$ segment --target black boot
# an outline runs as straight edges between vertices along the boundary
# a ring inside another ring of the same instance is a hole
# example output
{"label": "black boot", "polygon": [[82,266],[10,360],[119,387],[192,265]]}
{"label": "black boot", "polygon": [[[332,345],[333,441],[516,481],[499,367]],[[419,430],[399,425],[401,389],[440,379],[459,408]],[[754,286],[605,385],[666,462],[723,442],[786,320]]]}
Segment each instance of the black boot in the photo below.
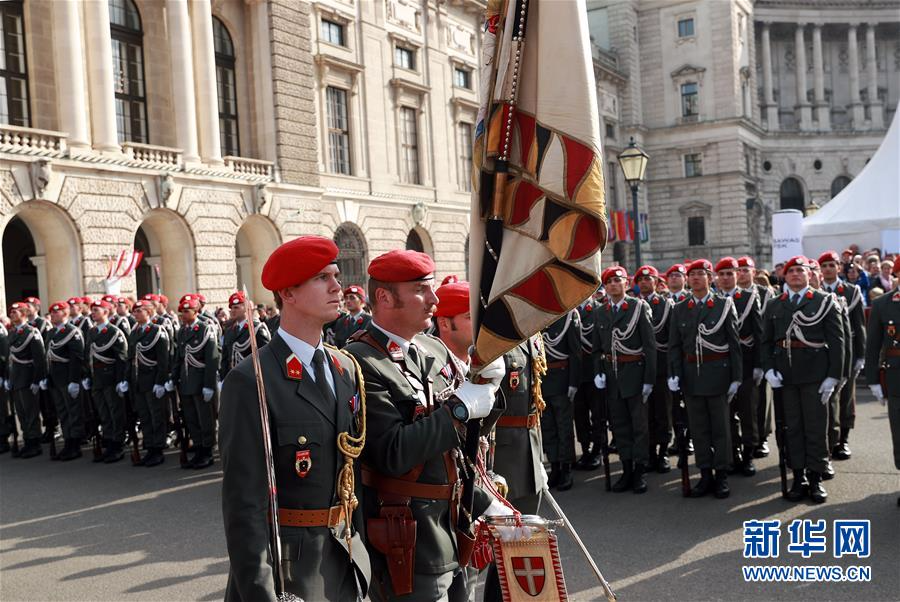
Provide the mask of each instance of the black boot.
{"label": "black boot", "polygon": [[670,472],[671,466],[667,453],[667,446],[664,444],[659,446],[659,450],[658,459],[656,467],[656,471],[660,474],[664,474]]}
{"label": "black boot", "polygon": [[820,475],[822,480],[832,480],[835,475],[835,471],[831,462],[831,460],[826,460],[826,466],[824,472]]}
{"label": "black boot", "polygon": [[558,491],[566,491],[571,489],[574,483],[573,476],[572,467],[570,463],[561,463],[561,471],[559,483],[557,487]]}
{"label": "black boot", "polygon": [[575,462],[574,467],[575,470],[586,470],[585,466],[588,459],[592,452],[591,446],[590,444],[586,444],[582,446],[583,453],[580,458]]}
{"label": "black boot", "polygon": [[29,439],[25,440],[25,445],[19,457],[25,459],[26,459],[38,456],[42,454],[42,448],[39,437],[35,439]]}
{"label": "black boot", "polygon": [[807,496],[809,492],[809,484],[803,470],[794,470],[793,473],[794,477],[794,481],[791,488],[788,492],[786,497],[789,501],[798,502]]}
{"label": "black boot", "polygon": [[642,494],[647,492],[647,485],[645,477],[646,468],[643,464],[637,463],[634,468],[632,488],[634,494]]}
{"label": "black boot", "polygon": [[548,488],[552,489],[558,486],[560,479],[560,462],[551,462],[551,468],[550,473],[548,479]]}
{"label": "black boot", "polygon": [[101,446],[104,451],[101,455],[93,457],[92,462],[97,463],[103,462],[108,455],[110,448],[112,444],[112,441],[107,439],[101,439]]}
{"label": "black boot", "polygon": [[832,457],[837,460],[846,460],[851,457],[852,453],[847,442],[850,429],[848,428],[841,428],[840,433],[840,442],[834,449],[832,453]]}
{"label": "black boot", "polygon": [[104,463],[110,464],[115,463],[123,459],[124,455],[123,444],[119,442],[113,442],[108,450],[108,452],[104,458]]}
{"label": "black boot", "polygon": [[150,448],[148,453],[144,459],[143,466],[148,467],[153,467],[164,463],[165,459],[161,448]]}
{"label": "black boot", "polygon": [[743,463],[741,467],[741,474],[746,477],[751,477],[756,474],[757,470],[753,462],[753,448],[750,446],[744,446],[743,451]]}
{"label": "black boot", "polygon": [[742,456],[741,448],[738,446],[733,448],[733,460],[727,471],[727,474],[735,474],[741,471],[744,463],[743,454]]}
{"label": "black boot", "polygon": [[818,504],[824,503],[826,500],[828,495],[822,484],[822,476],[818,473],[810,471],[809,474],[809,491],[810,497],[813,503]]}
{"label": "black boot", "polygon": [[702,497],[713,490],[714,485],[713,474],[713,469],[706,468],[701,470],[701,477],[698,483],[691,490],[691,498],[697,498]]}
{"label": "black boot", "polygon": [[623,460],[622,462],[623,472],[619,479],[613,484],[611,488],[613,492],[623,492],[632,488],[633,484],[633,462],[629,460]]}
{"label": "black boot", "polygon": [[766,457],[769,455],[770,451],[766,440],[764,440],[753,450],[753,457],[758,459]]}
{"label": "black boot", "polygon": [[214,461],[212,455],[212,447],[200,447],[200,454],[194,463],[193,468],[196,469],[201,469],[206,468],[212,465]]}
{"label": "black boot", "polygon": [[723,470],[716,470],[715,475],[714,496],[718,499],[726,499],[730,494],[730,489],[727,480],[727,471]]}
{"label": "black boot", "polygon": [[63,450],[59,457],[60,461],[70,461],[82,457],[82,452],[80,447],[80,443],[78,439],[69,439],[65,441],[68,448]]}

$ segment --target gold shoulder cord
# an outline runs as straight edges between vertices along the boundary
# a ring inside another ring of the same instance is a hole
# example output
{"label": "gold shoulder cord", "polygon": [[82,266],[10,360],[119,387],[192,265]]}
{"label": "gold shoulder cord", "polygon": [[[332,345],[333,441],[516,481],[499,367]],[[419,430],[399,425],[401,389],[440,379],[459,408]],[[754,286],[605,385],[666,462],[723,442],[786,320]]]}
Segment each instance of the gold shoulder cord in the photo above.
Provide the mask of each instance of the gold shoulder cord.
{"label": "gold shoulder cord", "polygon": [[542,378],[547,372],[547,363],[544,345],[542,336],[539,334],[534,340],[538,349],[538,355],[532,355],[532,397],[536,408],[540,417],[546,406],[542,394]]}
{"label": "gold shoulder cord", "polygon": [[348,547],[348,551],[352,560],[352,535],[351,531],[352,513],[357,507],[359,502],[355,494],[355,478],[353,465],[355,459],[359,458],[365,445],[366,431],[366,400],[363,374],[360,365],[351,354],[330,345],[324,345],[330,349],[350,359],[355,369],[356,375],[356,383],[360,399],[360,407],[356,417],[359,430],[359,437],[352,437],[349,432],[340,432],[337,437],[337,446],[344,459],[344,464],[338,477],[337,492],[340,504],[343,509],[345,517],[345,524],[344,537]]}

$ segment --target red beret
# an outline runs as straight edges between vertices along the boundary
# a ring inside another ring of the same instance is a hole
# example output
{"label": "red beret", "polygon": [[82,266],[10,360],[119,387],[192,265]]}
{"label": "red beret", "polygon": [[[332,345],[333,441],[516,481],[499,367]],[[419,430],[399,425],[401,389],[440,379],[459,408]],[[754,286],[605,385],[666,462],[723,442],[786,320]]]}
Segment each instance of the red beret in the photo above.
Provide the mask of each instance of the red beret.
{"label": "red beret", "polygon": [[810,269],[815,270],[821,269],[818,261],[814,259],[809,259],[809,265]]}
{"label": "red beret", "polygon": [[114,295],[107,294],[102,297],[102,300],[112,304],[117,303],[118,301],[117,297]]}
{"label": "red beret", "polygon": [[78,304],[82,302],[81,301],[80,297],[72,297],[67,300],[68,304],[73,306]]}
{"label": "red beret", "polygon": [[164,305],[167,305],[169,301],[167,296],[161,294],[159,295],[158,296],[158,301]]}
{"label": "red beret", "polygon": [[634,275],[635,283],[639,276],[651,276],[658,279],[659,277],[658,270],[654,266],[650,265],[644,265],[639,268]]}
{"label": "red beret", "polygon": [[459,278],[456,274],[452,274],[447,276],[443,279],[441,284],[442,286],[448,284],[459,282]]}
{"label": "red beret", "polygon": [[52,304],[49,309],[51,311],[68,311],[68,303],[66,302],[59,301]]}
{"label": "red beret", "polygon": [[439,300],[434,313],[435,317],[453,317],[470,311],[469,299],[470,289],[469,283],[465,281],[460,281],[443,285],[434,292]]}
{"label": "red beret", "polygon": [[151,293],[149,293],[144,295],[142,299],[144,300],[157,302],[160,301],[160,295]]}
{"label": "red beret", "polygon": [[694,270],[704,270],[708,272],[713,272],[713,267],[710,261],[706,259],[698,259],[693,261],[688,265],[686,267],[687,272],[689,273]]}
{"label": "red beret", "polygon": [[751,257],[747,256],[743,256],[738,259],[738,267],[744,267],[755,268],[755,262]]}
{"label": "red beret", "polygon": [[686,269],[684,265],[680,263],[676,263],[669,268],[665,273],[666,278],[673,273],[677,273],[686,274]]}
{"label": "red beret", "polygon": [[23,302],[15,302],[11,304],[10,304],[8,309],[11,310],[16,310],[21,311],[25,309],[25,305],[27,305]]}
{"label": "red beret", "polygon": [[196,293],[196,296],[199,301],[203,304],[207,303],[206,302],[206,299],[204,295],[201,293]]}
{"label": "red beret", "polygon": [[246,298],[243,291],[235,291],[229,298],[229,307],[233,307],[242,305],[246,303]]}
{"label": "red beret", "polygon": [[836,251],[830,250],[821,254],[818,259],[818,263],[821,264],[827,262],[833,262],[840,265],[840,258]]}
{"label": "red beret", "polygon": [[153,310],[154,306],[151,300],[139,300],[132,305],[132,311],[139,309],[147,310],[148,311]]}
{"label": "red beret", "polygon": [[791,258],[785,263],[783,268],[786,273],[790,267],[798,267],[810,268],[810,264],[808,258],[802,255],[798,255]]}
{"label": "red beret", "polygon": [[40,305],[41,303],[40,299],[36,297],[31,296],[24,298],[24,302],[29,304],[36,305]]}
{"label": "red beret", "polygon": [[97,308],[101,308],[105,309],[110,310],[112,307],[109,302],[104,299],[101,299],[91,303],[91,309]]}
{"label": "red beret", "polygon": [[739,266],[738,261],[732,257],[728,256],[719,260],[715,267],[715,272],[718,272],[722,270],[733,269],[737,269]]}
{"label": "red beret", "polygon": [[352,294],[356,295],[365,300],[365,294],[364,290],[361,286],[355,285],[351,285],[344,289],[343,292],[344,296]]}
{"label": "red beret", "polygon": [[200,304],[199,300],[195,297],[185,295],[179,303],[178,310],[185,310],[190,309],[195,310],[199,310]]}
{"label": "red beret", "polygon": [[277,291],[301,284],[305,282],[320,272],[328,265],[334,262],[338,255],[339,251],[333,240],[319,236],[302,236],[281,245],[270,255],[263,268],[261,280],[264,287],[271,291]]}
{"label": "red beret", "polygon": [[615,277],[619,277],[626,280],[628,279],[628,275],[626,270],[621,266],[613,266],[603,271],[601,275],[601,282],[605,285],[610,278]]}
{"label": "red beret", "polygon": [[368,265],[368,274],[373,278],[382,282],[406,282],[427,279],[435,270],[435,265],[431,257],[424,253],[410,250],[393,250],[376,258]]}
{"label": "red beret", "polygon": [[133,305],[133,303],[129,298],[121,296],[117,298],[117,303],[126,304],[124,305],[130,306],[129,307]]}
{"label": "red beret", "polygon": [[892,274],[895,274],[900,273],[900,254],[899,254],[895,257],[892,270]]}
{"label": "red beret", "polygon": [[82,296],[84,297],[80,297],[80,303],[87,304],[89,305],[93,302],[91,297],[87,296]]}
{"label": "red beret", "polygon": [[197,301],[199,304],[199,299],[196,295],[192,293],[189,293],[182,296],[179,302],[179,306],[180,305],[187,301]]}
{"label": "red beret", "polygon": [[842,251],[842,255],[845,254],[851,255],[851,257],[854,253],[852,249],[848,248]]}

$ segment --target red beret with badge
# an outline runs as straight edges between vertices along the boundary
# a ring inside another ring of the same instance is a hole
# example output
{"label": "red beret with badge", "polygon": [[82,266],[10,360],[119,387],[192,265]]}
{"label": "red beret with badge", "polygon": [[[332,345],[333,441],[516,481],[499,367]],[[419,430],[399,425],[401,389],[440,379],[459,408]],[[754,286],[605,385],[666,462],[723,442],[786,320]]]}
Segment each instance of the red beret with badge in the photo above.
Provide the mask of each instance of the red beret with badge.
{"label": "red beret with badge", "polygon": [[243,291],[236,291],[230,295],[229,300],[229,308],[237,307],[245,304],[246,298]]}
{"label": "red beret with badge", "polygon": [[710,261],[706,259],[697,259],[688,264],[686,267],[687,272],[689,273],[694,270],[703,270],[711,273],[713,271],[713,267]]}
{"label": "red beret with badge", "polygon": [[618,277],[627,280],[628,276],[627,271],[621,266],[613,266],[603,271],[601,275],[601,280],[604,285],[608,282],[608,280],[614,277]]}
{"label": "red beret with badge", "polygon": [[26,304],[23,302],[15,302],[11,304],[10,304],[8,309],[10,310],[23,311],[25,310]]}
{"label": "red beret with badge", "polygon": [[143,300],[156,302],[160,301],[160,295],[151,293],[148,293],[143,296]]}
{"label": "red beret with badge", "polygon": [[67,300],[67,304],[71,306],[74,306],[80,303],[81,303],[80,297],[71,297]]}
{"label": "red beret with badge", "polygon": [[59,301],[52,304],[49,309],[51,311],[61,311],[66,312],[68,309],[68,302]]}
{"label": "red beret with badge", "polygon": [[635,283],[639,277],[646,276],[650,276],[658,279],[659,275],[658,271],[654,266],[650,265],[646,265],[639,267],[634,276]]}
{"label": "red beret with badge", "polygon": [[833,262],[839,265],[841,262],[837,252],[833,250],[829,250],[821,254],[818,259],[818,262],[820,265],[827,262]]}
{"label": "red beret with badge", "polygon": [[368,273],[371,278],[384,282],[395,283],[423,280],[432,276],[435,270],[435,264],[431,257],[425,253],[409,250],[395,250],[384,254],[376,258],[369,264]]}
{"label": "red beret with badge", "polygon": [[37,306],[41,305],[41,302],[39,298],[31,296],[24,298],[24,302],[33,305],[37,305]]}
{"label": "red beret with badge", "polygon": [[91,297],[87,296],[82,296],[84,297],[80,297],[80,303],[88,305],[92,304],[93,301]]}
{"label": "red beret with badge", "polygon": [[164,305],[168,305],[168,301],[169,303],[168,297],[162,294],[161,294],[159,295],[158,296],[158,301]]}
{"label": "red beret with badge", "polygon": [[455,283],[460,281],[458,276],[454,274],[453,274],[446,276],[442,281],[441,286],[453,283]]}
{"label": "red beret with badge", "polygon": [[352,294],[358,296],[365,301],[365,294],[364,290],[361,286],[355,285],[351,285],[343,290],[343,294],[345,297]]}
{"label": "red beret with badge", "polygon": [[269,291],[278,291],[304,283],[320,272],[328,265],[334,262],[340,251],[332,239],[319,236],[302,236],[281,245],[271,254],[264,265],[261,278],[263,286]]}
{"label": "red beret with badge", "polygon": [[434,313],[434,317],[453,317],[470,311],[470,307],[469,303],[470,297],[470,285],[466,280],[453,283],[449,283],[438,288],[435,293],[439,300]]}
{"label": "red beret with badge", "polygon": [[671,274],[675,273],[679,273],[683,275],[686,274],[686,269],[685,265],[680,263],[676,263],[669,268],[665,273],[665,277],[668,278]]}
{"label": "red beret with badge", "polygon": [[799,255],[790,258],[784,265],[783,269],[785,273],[792,267],[800,267],[809,269],[811,266],[808,258],[803,255]]}
{"label": "red beret with badge", "polygon": [[153,303],[149,300],[143,300],[136,301],[132,307],[132,311],[140,309],[148,311],[153,311],[154,307]]}
{"label": "red beret with badge", "polygon": [[104,299],[100,299],[91,303],[91,309],[100,308],[109,310],[113,307],[109,302]]}
{"label": "red beret with badge", "polygon": [[736,269],[739,267],[738,260],[729,256],[721,258],[715,267],[715,273],[723,270]]}
{"label": "red beret with badge", "polygon": [[114,304],[118,302],[118,298],[114,295],[108,294],[102,296],[102,300],[108,302],[106,303]]}
{"label": "red beret with badge", "polygon": [[178,307],[179,310],[193,310],[197,311],[200,307],[200,301],[195,296],[189,295],[185,295],[180,301]]}
{"label": "red beret with badge", "polygon": [[751,257],[747,256],[743,256],[738,259],[738,267],[744,267],[755,268],[755,262]]}

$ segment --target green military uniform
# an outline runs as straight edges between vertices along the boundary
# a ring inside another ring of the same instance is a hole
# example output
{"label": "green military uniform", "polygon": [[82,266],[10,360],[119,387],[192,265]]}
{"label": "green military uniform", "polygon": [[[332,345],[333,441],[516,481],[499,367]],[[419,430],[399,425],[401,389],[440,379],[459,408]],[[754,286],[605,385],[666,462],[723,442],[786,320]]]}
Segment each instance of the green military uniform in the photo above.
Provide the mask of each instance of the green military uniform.
{"label": "green military uniform", "polygon": [[649,459],[648,413],[643,393],[645,385],[653,385],[656,380],[657,361],[655,336],[651,322],[651,310],[646,301],[638,298],[623,297],[617,304],[611,297],[595,318],[594,343],[594,365],[596,374],[605,375],[608,403],[612,430],[623,467],[623,475],[612,488],[618,492],[633,488],[636,494],[646,492],[646,483],[643,478]]}
{"label": "green military uniform", "polygon": [[215,411],[212,397],[216,390],[220,356],[214,327],[198,317],[192,323],[181,327],[176,336],[176,354],[172,372],[172,379],[180,398],[185,421],[192,441],[195,453],[186,467],[206,467],[212,463],[212,449],[215,444]]}
{"label": "green military uniform", "polygon": [[[335,344],[335,331],[337,324],[350,314],[342,309],[339,313],[338,317],[334,320],[325,324],[323,327],[323,339],[325,343],[333,345]],[[270,330],[274,332],[278,329],[278,324],[272,325],[274,324],[269,323]],[[280,316],[275,316],[278,320],[280,325]]]}
{"label": "green military uniform", "polygon": [[[843,388],[847,385],[852,374],[853,343],[852,328],[846,301],[843,297],[833,293],[827,293],[834,297],[836,307],[839,313],[843,346],[843,357],[840,382],[829,399],[827,404],[828,412],[827,443],[829,451],[838,451],[842,427],[841,418],[841,400]],[[830,458],[826,463],[826,468],[823,474],[823,479],[828,480],[834,477],[834,471]]]}
{"label": "green military uniform", "polygon": [[541,425],[544,452],[551,463],[550,488],[560,486],[563,491],[572,487],[571,466],[575,459],[574,438],[574,419],[573,398],[582,379],[581,355],[581,321],[577,310],[572,310],[542,331],[547,362],[547,373],[543,380],[542,389],[546,407],[542,416]]}
{"label": "green military uniform", "polygon": [[730,464],[731,438],[727,394],[731,384],[742,380],[742,357],[736,324],[737,317],[732,300],[708,293],[702,300],[692,296],[676,305],[673,312],[669,343],[668,360],[670,377],[678,377],[680,388],[684,393],[691,434],[694,443],[696,464],[701,471],[701,481],[691,494],[698,497],[712,489],[712,469],[716,471],[716,493],[720,498],[728,495],[726,471]]}
{"label": "green military uniform", "polygon": [[[236,322],[224,330],[221,364],[219,371],[219,378],[223,383],[229,371],[239,364],[244,358],[250,356],[250,345],[249,330],[246,319],[240,323]],[[255,330],[257,346],[261,348],[271,340],[271,334],[266,325],[255,318],[253,324]]]}
{"label": "green military uniform", "polygon": [[140,420],[143,437],[143,445],[148,451],[148,456],[144,458],[144,464],[152,466],[163,461],[162,451],[166,445],[167,417],[164,385],[169,376],[170,343],[167,332],[162,326],[148,322],[144,325],[137,324],[130,334],[129,342],[130,388]]}
{"label": "green military uniform", "polygon": [[[342,535],[346,517],[337,492],[340,473],[347,461],[337,443],[339,433],[359,438],[366,422],[354,361],[333,348],[325,351],[320,344],[322,377],[330,373],[329,400],[317,385],[314,347],[301,342],[295,353],[281,334],[276,334],[269,343],[258,351],[270,419],[282,549],[282,561],[285,590],[307,600],[354,600],[365,597],[369,559],[359,534],[363,531],[362,507],[352,514],[352,564]],[[223,468],[222,507],[230,565],[225,601],[275,601],[275,587],[268,551],[269,531],[267,486],[257,386],[252,361],[248,358],[232,369],[223,384],[220,420],[220,447]],[[355,495],[362,501],[360,465],[356,461],[349,470],[355,475]]]}
{"label": "green military uniform", "polygon": [[[373,323],[344,348],[361,364],[365,383],[368,431],[363,470],[367,543],[372,561],[374,581],[369,595],[375,601],[399,599],[421,601],[438,599],[460,601],[469,598],[465,572],[459,563],[456,525],[460,493],[457,462],[461,442],[451,414],[443,405],[462,381],[462,369],[441,340],[422,334],[414,336],[408,351]],[[474,514],[480,516],[491,502],[482,490],[476,490]]]}
{"label": "green military uniform", "polygon": [[650,308],[652,329],[655,336],[656,351],[656,376],[653,389],[647,402],[648,424],[648,431],[650,451],[648,468],[657,470],[661,474],[670,470],[667,454],[668,446],[673,434],[672,423],[672,408],[673,398],[667,386],[668,371],[667,366],[667,355],[670,325],[674,301],[655,292],[644,299]]}
{"label": "green military uniform", "polygon": [[576,438],[582,449],[582,456],[574,466],[580,470],[594,470],[600,466],[601,431],[607,427],[602,417],[601,404],[605,403],[605,391],[598,390],[594,385],[593,341],[594,315],[602,306],[591,297],[577,308],[581,324],[581,358],[582,374],[573,405]]}
{"label": "green military uniform", "polygon": [[355,332],[365,329],[371,321],[371,315],[361,310],[358,314],[352,315],[348,313],[338,318],[333,324],[333,331],[334,345],[339,348],[343,348],[349,339]]}
{"label": "green military uniform", "polygon": [[125,402],[116,389],[119,384],[127,380],[127,358],[128,348],[126,336],[110,322],[96,324],[90,328],[85,344],[85,354],[86,370],[90,377],[90,388],[95,410],[102,428],[104,452],[103,461],[110,463],[122,458],[125,429]]}
{"label": "green military uniform", "polygon": [[[38,395],[39,399],[40,415],[44,431],[42,437],[42,443],[49,443],[51,438],[55,437],[56,429],[59,424],[59,419],[54,401],[48,389],[43,386]],[[39,331],[43,340],[46,351],[49,334],[53,327],[49,320],[37,313],[28,323]]]}
{"label": "green military uniform", "polygon": [[9,338],[6,328],[0,325],[0,382],[0,416],[0,454],[10,452],[9,436],[14,432],[15,426],[15,418],[12,410],[10,394],[5,385],[8,376],[9,364]]}
{"label": "green military uniform", "polygon": [[47,336],[48,388],[55,405],[65,443],[63,452],[57,457],[61,460],[71,460],[81,456],[80,443],[85,437],[85,428],[82,401],[79,394],[83,377],[85,342],[78,327],[67,321],[59,326],[51,329]]}
{"label": "green military uniform", "polygon": [[891,291],[872,301],[867,327],[866,361],[865,366],[866,380],[869,385],[881,384],[883,396],[887,401],[888,413],[893,449],[895,467],[900,471],[900,287],[896,287]]}
{"label": "green military uniform", "polygon": [[46,375],[46,359],[43,342],[39,331],[27,323],[13,328],[9,335],[9,374],[7,384],[12,397],[25,442],[25,446],[20,457],[32,457],[42,453],[40,442],[41,433],[39,421],[39,404],[38,397],[39,383]]}
{"label": "green military uniform", "polygon": [[132,330],[132,324],[127,317],[121,315],[115,314],[109,316],[109,322],[121,330],[127,339],[130,335]]}
{"label": "green military uniform", "polygon": [[821,402],[820,386],[828,376],[839,382],[843,371],[844,355],[840,310],[832,295],[812,289],[797,293],[787,292],[767,304],[763,319],[762,364],[764,370],[774,370],[782,375],[781,393],[786,431],[786,443],[789,464],[794,471],[795,481],[790,499],[800,499],[806,495],[805,468],[809,473],[809,485],[817,488],[827,467],[828,457],[827,432],[827,406]]}
{"label": "green military uniform", "polygon": [[[768,448],[767,439],[772,434],[773,422],[773,392],[767,381],[763,379],[758,386],[757,411],[757,434],[759,443],[753,454],[756,459],[768,456]],[[753,285],[759,296],[761,316],[765,314],[766,306],[769,301],[775,297],[773,288],[758,284]],[[758,346],[762,343],[758,342]]]}

